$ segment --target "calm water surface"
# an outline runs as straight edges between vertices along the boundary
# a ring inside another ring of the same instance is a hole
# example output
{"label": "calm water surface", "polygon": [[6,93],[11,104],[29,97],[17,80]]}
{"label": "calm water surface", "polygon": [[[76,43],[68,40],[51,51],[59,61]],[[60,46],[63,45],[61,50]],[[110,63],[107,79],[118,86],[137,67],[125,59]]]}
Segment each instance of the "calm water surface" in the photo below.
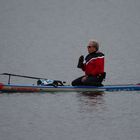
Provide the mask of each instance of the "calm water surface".
{"label": "calm water surface", "polygon": [[[89,39],[97,39],[101,45],[100,49],[105,53],[106,59],[105,69],[107,73],[105,84],[140,83],[140,56],[139,58],[140,50],[140,0],[62,0],[1,0],[0,2],[0,73],[6,72],[18,74],[64,80],[69,84],[74,79],[82,75],[82,71],[76,68],[77,60],[80,55],[87,55],[86,46]],[[126,92],[105,92],[98,95],[73,92],[69,93],[49,93],[37,94],[31,93],[23,94],[19,93],[15,94],[0,94],[0,140],[140,140],[140,92]],[[11,80],[14,83],[36,83],[36,81],[13,77]],[[0,76],[0,82],[7,83],[7,76]]]}
{"label": "calm water surface", "polygon": [[139,140],[140,138],[139,132],[140,128],[140,111],[139,106],[140,96],[140,92],[136,92],[108,93],[101,93],[98,95],[87,95],[84,93],[76,93],[72,93],[42,94],[4,94],[0,95],[0,135],[2,140],[23,140],[27,139],[36,140],[45,140],[43,139],[51,140],[60,140],[58,139],[66,140],[76,139],[83,140],[100,140],[102,139],[107,140],[111,139],[116,140],[120,139],[127,140]]}

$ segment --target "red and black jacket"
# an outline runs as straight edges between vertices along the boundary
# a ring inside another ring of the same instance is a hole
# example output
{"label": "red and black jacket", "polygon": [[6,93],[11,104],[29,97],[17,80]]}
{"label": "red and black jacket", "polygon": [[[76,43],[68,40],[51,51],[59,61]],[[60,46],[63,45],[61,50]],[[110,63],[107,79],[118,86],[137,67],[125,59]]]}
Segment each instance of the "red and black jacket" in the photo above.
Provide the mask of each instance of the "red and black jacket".
{"label": "red and black jacket", "polygon": [[82,68],[86,75],[91,75],[96,76],[100,74],[104,73],[104,54],[101,52],[93,52],[95,53],[91,53],[86,56],[85,61],[85,62]]}

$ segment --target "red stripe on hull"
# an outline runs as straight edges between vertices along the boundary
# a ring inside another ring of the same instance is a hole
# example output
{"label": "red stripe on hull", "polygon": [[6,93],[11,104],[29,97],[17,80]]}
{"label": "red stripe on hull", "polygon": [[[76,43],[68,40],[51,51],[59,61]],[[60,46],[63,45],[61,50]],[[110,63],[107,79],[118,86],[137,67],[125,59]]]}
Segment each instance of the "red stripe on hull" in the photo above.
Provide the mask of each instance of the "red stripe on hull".
{"label": "red stripe on hull", "polygon": [[3,89],[3,85],[4,86],[1,82],[0,84],[0,90]]}

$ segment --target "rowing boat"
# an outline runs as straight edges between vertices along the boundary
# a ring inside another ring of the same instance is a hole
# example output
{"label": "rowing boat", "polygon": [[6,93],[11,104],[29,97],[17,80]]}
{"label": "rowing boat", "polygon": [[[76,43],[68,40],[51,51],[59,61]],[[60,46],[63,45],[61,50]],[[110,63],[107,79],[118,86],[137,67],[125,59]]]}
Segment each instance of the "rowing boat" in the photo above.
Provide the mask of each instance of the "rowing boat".
{"label": "rowing boat", "polygon": [[7,93],[16,92],[70,92],[83,92],[106,91],[136,91],[140,90],[140,84],[129,84],[113,85],[95,86],[76,86],[64,85],[66,82],[58,80],[53,80],[55,84],[49,85],[41,85],[21,84],[11,84],[10,81],[11,76],[13,76],[25,78],[34,79],[38,80],[42,79],[49,80],[45,78],[42,78],[28,76],[20,75],[8,73],[2,73],[1,75],[9,75],[8,84],[6,84],[0,83],[0,92],[9,92]]}
{"label": "rowing boat", "polygon": [[74,92],[72,91],[77,92],[83,92],[87,91],[85,92],[98,91],[136,91],[140,90],[140,84],[135,84],[119,85],[107,85],[99,87],[95,86],[60,86],[56,87],[52,86],[48,86],[32,85],[16,84],[4,84],[0,83],[0,90],[1,94],[3,92],[9,92],[7,93],[16,92]]}

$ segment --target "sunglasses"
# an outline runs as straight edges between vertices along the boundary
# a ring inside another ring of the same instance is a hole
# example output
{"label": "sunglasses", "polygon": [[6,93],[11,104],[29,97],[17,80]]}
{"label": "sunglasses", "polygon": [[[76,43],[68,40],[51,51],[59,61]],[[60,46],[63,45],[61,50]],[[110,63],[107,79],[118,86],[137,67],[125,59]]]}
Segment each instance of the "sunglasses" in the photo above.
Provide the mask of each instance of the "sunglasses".
{"label": "sunglasses", "polygon": [[92,46],[87,46],[87,48],[92,48]]}

